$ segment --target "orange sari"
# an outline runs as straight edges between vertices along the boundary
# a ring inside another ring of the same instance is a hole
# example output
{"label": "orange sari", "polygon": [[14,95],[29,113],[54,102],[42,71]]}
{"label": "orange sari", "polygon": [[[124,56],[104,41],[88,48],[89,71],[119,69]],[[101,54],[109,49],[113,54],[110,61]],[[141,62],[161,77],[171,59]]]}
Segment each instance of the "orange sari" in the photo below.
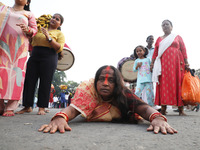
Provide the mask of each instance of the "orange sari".
{"label": "orange sari", "polygon": [[111,121],[112,119],[121,118],[121,114],[119,109],[116,107],[107,102],[103,102],[103,101],[97,93],[94,86],[94,79],[90,79],[89,81],[82,82],[77,89],[73,99],[70,105],[80,112],[87,120],[88,121]]}

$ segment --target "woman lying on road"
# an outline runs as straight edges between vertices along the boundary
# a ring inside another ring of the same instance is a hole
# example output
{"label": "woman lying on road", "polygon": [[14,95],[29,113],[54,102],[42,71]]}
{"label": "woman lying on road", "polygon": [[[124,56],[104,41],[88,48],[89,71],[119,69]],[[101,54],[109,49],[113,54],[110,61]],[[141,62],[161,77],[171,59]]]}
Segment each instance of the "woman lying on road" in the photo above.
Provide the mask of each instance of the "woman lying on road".
{"label": "woman lying on road", "polygon": [[40,131],[54,133],[58,130],[62,133],[66,131],[71,131],[70,127],[67,122],[73,119],[80,114],[86,117],[87,121],[109,121],[133,123],[138,123],[134,116],[135,116],[135,112],[151,123],[147,131],[154,131],[154,133],[158,133],[160,130],[164,134],[170,133],[171,134],[178,132],[170,126],[167,122],[166,117],[145,103],[135,95],[126,87],[124,85],[123,80],[119,71],[115,67],[111,66],[103,66],[96,72],[95,79],[92,79],[87,82],[82,82],[77,89],[73,99],[69,107],[65,108],[54,116],[49,124],[42,125],[39,130]]}

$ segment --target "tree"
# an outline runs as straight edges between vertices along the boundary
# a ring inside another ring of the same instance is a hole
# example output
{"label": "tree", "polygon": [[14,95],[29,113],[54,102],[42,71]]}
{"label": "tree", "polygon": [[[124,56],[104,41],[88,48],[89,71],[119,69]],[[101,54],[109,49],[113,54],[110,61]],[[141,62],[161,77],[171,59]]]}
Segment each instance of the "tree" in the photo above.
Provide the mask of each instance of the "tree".
{"label": "tree", "polygon": [[199,69],[195,71],[195,75],[197,75],[200,79],[200,69]]}
{"label": "tree", "polygon": [[52,83],[53,84],[56,91],[54,95],[58,95],[59,96],[61,92],[61,90],[59,86],[62,85],[67,85],[68,88],[66,89],[70,92],[71,92],[75,90],[75,89],[79,84],[77,82],[71,81],[67,81],[66,83],[66,78],[67,78],[65,73],[64,71],[60,71],[56,70],[54,74],[54,75]]}
{"label": "tree", "polygon": [[67,90],[72,93],[76,88],[76,86],[77,88],[79,84],[76,82],[72,81],[68,81],[67,83],[68,89]]}
{"label": "tree", "polygon": [[56,70],[54,74],[54,75],[52,83],[53,84],[56,91],[54,95],[60,95],[61,89],[58,87],[62,84],[67,85],[66,81],[65,83],[66,73],[65,75],[64,71],[60,71]]}

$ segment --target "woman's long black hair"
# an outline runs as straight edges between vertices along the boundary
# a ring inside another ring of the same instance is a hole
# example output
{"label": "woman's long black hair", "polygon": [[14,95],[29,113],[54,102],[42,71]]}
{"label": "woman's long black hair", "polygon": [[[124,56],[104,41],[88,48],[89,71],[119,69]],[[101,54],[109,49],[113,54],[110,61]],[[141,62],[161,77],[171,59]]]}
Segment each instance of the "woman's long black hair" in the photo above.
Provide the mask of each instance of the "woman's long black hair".
{"label": "woman's long black hair", "polygon": [[[121,114],[121,119],[120,121],[124,122],[128,122],[130,117],[129,110],[130,103],[132,104],[134,103],[133,96],[131,99],[133,100],[131,100],[127,98],[127,94],[128,92],[131,96],[132,94],[132,93],[124,84],[123,79],[119,70],[114,67],[115,66],[110,66],[110,68],[114,71],[115,85],[113,93],[113,99],[117,105],[117,106],[120,110]],[[107,65],[100,67],[97,71],[95,77],[94,85],[97,92],[97,83],[100,75],[103,69],[104,69],[109,66]],[[134,112],[134,110],[131,110],[131,112]]]}
{"label": "woman's long black hair", "polygon": [[27,4],[24,6],[24,10],[29,11],[30,11],[30,6],[31,0],[27,0]]}

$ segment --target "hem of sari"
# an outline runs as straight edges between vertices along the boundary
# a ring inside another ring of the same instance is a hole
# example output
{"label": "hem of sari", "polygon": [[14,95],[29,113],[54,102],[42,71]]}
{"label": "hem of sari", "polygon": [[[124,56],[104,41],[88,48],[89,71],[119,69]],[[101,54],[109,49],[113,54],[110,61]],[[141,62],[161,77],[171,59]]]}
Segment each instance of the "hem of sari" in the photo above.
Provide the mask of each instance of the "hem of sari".
{"label": "hem of sari", "polygon": [[82,110],[73,104],[70,104],[70,106],[71,106],[78,111],[86,118],[87,116]]}

